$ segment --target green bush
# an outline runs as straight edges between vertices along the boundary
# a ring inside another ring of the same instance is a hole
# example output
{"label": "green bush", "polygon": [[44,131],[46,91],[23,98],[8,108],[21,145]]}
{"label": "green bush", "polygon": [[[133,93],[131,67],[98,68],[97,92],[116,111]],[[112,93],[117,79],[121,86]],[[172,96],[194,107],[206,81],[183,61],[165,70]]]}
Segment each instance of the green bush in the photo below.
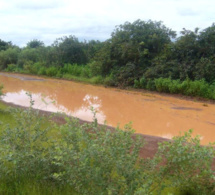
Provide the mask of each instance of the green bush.
{"label": "green bush", "polygon": [[112,73],[114,76],[116,81],[116,85],[120,87],[130,86],[134,86],[135,77],[136,71],[136,65],[133,63],[128,63],[124,66],[120,67],[117,68],[119,69],[115,69]]}
{"label": "green bush", "polygon": [[139,80],[135,79],[134,82],[134,88],[140,88],[140,84]]}
{"label": "green bush", "polygon": [[[61,126],[61,142],[56,145],[56,153],[54,159],[54,164],[58,166],[58,171],[52,176],[60,182],[68,183],[75,187],[76,190],[84,194],[133,194],[135,190],[144,178],[143,166],[140,164],[144,163],[139,159],[139,151],[143,144],[143,141],[140,137],[135,140],[131,138],[132,133],[131,129],[128,125],[124,131],[117,129],[114,133],[109,130],[102,128],[98,128],[95,121],[92,125],[80,126],[78,122],[74,125],[74,121],[68,121],[67,125]],[[88,129],[92,129],[89,132]]]}
{"label": "green bush", "polygon": [[215,89],[214,85],[210,85],[204,80],[198,80],[192,81],[188,79],[187,79],[182,82],[179,80],[172,80],[169,78],[158,78],[160,79],[155,79],[155,84],[156,90],[160,92],[173,93],[184,94],[182,95],[193,96],[203,97],[205,98],[214,99],[215,97]]}
{"label": "green bush", "polygon": [[62,75],[64,76],[62,78],[66,79],[71,80],[74,78],[73,76],[67,73]]}
{"label": "green bush", "polygon": [[173,94],[177,94],[180,93],[180,82],[181,84],[180,80],[171,80],[171,82],[169,86],[169,92]]}
{"label": "green bush", "polygon": [[95,84],[102,84],[103,82],[103,77],[101,76],[97,76],[90,78],[90,81],[89,79],[90,83]]}
{"label": "green bush", "polygon": [[[29,179],[38,180],[38,181],[47,179],[51,173],[51,162],[49,157],[49,143],[51,142],[51,138],[48,138],[47,133],[49,132],[49,128],[43,127],[45,119],[38,117],[38,113],[34,113],[31,108],[24,110],[16,109],[12,109],[11,112],[15,120],[15,127],[5,126],[4,130],[1,132],[0,141],[1,146],[0,151],[0,167],[1,171],[0,174],[0,178],[1,182],[20,181],[24,179],[28,180]],[[32,99],[31,101],[32,105],[33,103]]]}
{"label": "green bush", "polygon": [[55,131],[51,124],[46,122],[48,119],[39,115],[38,111],[32,110],[33,100],[30,98],[31,105],[29,109],[12,108],[8,111],[12,116],[9,118],[15,120],[12,125],[8,124],[1,126],[0,143],[1,144],[0,151],[0,194],[62,194],[78,194],[69,186],[65,185],[63,186],[53,180],[52,174],[56,171],[56,165],[52,164],[53,145],[54,141],[53,132]]}
{"label": "green bush", "polygon": [[135,78],[134,83],[134,88],[141,88],[146,89],[147,83],[147,81],[144,76],[139,80],[136,80]]}
{"label": "green bush", "polygon": [[[125,126],[124,130],[117,129],[113,131],[103,126],[98,126],[96,117],[94,112],[94,122],[90,124],[80,124],[79,121],[69,118],[65,118],[66,123],[62,125],[52,125],[36,111],[32,110],[33,100],[30,98],[30,108],[26,109],[11,109],[15,122],[13,126],[5,125],[0,135],[0,193],[5,194],[22,194],[35,186],[40,189],[44,189],[43,184],[45,183],[49,189],[54,188],[58,191],[68,189],[70,193],[76,191],[81,194],[144,194],[164,194],[179,192],[182,194],[214,194],[215,190],[215,178],[213,170],[211,168],[215,154],[214,145],[206,146],[201,146],[199,137],[192,138],[191,130],[182,136],[174,137],[172,141],[160,143],[158,151],[154,158],[150,159],[143,159],[140,155],[140,151],[144,144],[143,137],[136,135],[134,140],[134,132],[130,124]],[[25,187],[26,184],[32,187]]]}
{"label": "green bush", "polygon": [[105,77],[104,81],[104,85],[111,86],[115,86],[116,84],[115,80],[112,74],[110,74],[110,75]]}
{"label": "green bush", "polygon": [[160,143],[156,158],[160,159],[163,165],[161,166],[157,182],[160,182],[161,186],[166,187],[171,186],[177,189],[185,194],[197,194],[201,195],[214,194],[215,192],[215,178],[213,170],[211,169],[213,161],[213,157],[215,156],[214,144],[209,146],[204,146],[204,147],[200,145],[200,136],[192,137],[192,130],[188,131],[190,132],[186,132],[184,136],[178,136],[173,138],[173,141]]}
{"label": "green bush", "polygon": [[57,75],[58,71],[58,68],[53,66],[52,66],[48,68],[46,68],[46,75],[48,76],[52,76],[52,77]]}
{"label": "green bush", "polygon": [[94,61],[92,62],[87,64],[88,68],[89,67],[91,75],[93,76],[97,76],[102,74],[102,66],[101,62],[98,62]]}
{"label": "green bush", "polygon": [[16,72],[17,68],[17,65],[15,64],[8,64],[6,69],[5,70],[5,71],[12,72]]}
{"label": "green bush", "polygon": [[39,61],[40,55],[42,55],[42,53],[40,53],[39,49],[35,48],[25,48],[23,49],[22,49],[18,57],[17,63],[20,68],[23,68],[23,66],[29,64],[29,61],[33,62],[31,63],[33,64]]}
{"label": "green bush", "polygon": [[46,68],[44,67],[40,67],[40,69],[38,71],[38,75],[46,75]]}
{"label": "green bush", "polygon": [[[67,119],[67,124],[55,127],[58,128],[58,135],[53,137],[51,126],[46,127],[42,118],[31,108],[25,110],[13,109],[11,111],[16,121],[16,125],[12,128],[7,125],[0,135],[0,141],[1,145],[0,152],[0,166],[1,170],[0,175],[0,192],[6,193],[10,189],[12,194],[20,193],[24,193],[21,187],[25,182],[32,186],[34,182],[40,184],[44,183],[52,184],[53,182],[58,186],[70,186],[70,189],[76,189],[78,192],[86,194],[123,194],[127,193],[132,194],[144,178],[142,161],[139,157],[139,152],[144,142],[142,138],[138,137],[134,140],[132,137],[133,131],[129,125],[126,126],[124,131],[117,129],[114,133],[107,129],[98,127],[96,118],[92,124],[80,125],[78,121]],[[6,189],[2,190],[3,185]],[[32,99],[30,104],[33,105]]]}
{"label": "green bush", "polygon": [[18,58],[20,53],[20,49],[16,48],[9,48],[9,49],[1,51],[0,52],[0,68],[1,70],[6,69],[9,64],[17,64]]}
{"label": "green bush", "polygon": [[156,81],[150,79],[147,81],[146,88],[148,90],[150,90],[154,91],[156,89],[155,82]]}
{"label": "green bush", "polygon": [[70,65],[72,64],[64,64],[64,65],[61,71],[63,75],[64,74],[68,74],[76,76],[80,76],[83,68],[82,67],[82,66],[75,64]]}
{"label": "green bush", "polygon": [[62,78],[63,76],[61,69],[60,68],[57,72],[56,77],[58,78]]}
{"label": "green bush", "polygon": [[147,79],[146,81],[145,77],[142,77],[140,80],[140,87],[145,89],[147,84]]}
{"label": "green bush", "polygon": [[171,79],[165,78],[158,78],[160,79],[155,79],[155,86],[157,91],[160,92],[168,92],[166,93],[170,92],[169,88],[171,84],[172,80],[171,82]]}
{"label": "green bush", "polygon": [[33,63],[33,61],[26,61],[23,67],[23,69],[25,73],[36,74],[37,76],[37,74],[41,75],[39,74],[40,70],[40,69],[44,68],[44,65],[40,62]]}
{"label": "green bush", "polygon": [[207,83],[203,80],[199,80],[191,81],[187,79],[188,80],[183,81],[182,84],[183,93],[186,95],[194,96],[198,96],[207,98],[209,97],[209,93],[211,93],[207,90],[209,90],[209,84]]}
{"label": "green bush", "polygon": [[173,93],[180,93],[180,80],[172,80],[169,78],[158,78],[160,79],[155,79],[155,84],[156,90],[160,92]]}
{"label": "green bush", "polygon": [[88,65],[87,65],[83,67],[82,68],[81,75],[79,76],[86,78],[90,78],[91,77],[91,73],[90,69]]}

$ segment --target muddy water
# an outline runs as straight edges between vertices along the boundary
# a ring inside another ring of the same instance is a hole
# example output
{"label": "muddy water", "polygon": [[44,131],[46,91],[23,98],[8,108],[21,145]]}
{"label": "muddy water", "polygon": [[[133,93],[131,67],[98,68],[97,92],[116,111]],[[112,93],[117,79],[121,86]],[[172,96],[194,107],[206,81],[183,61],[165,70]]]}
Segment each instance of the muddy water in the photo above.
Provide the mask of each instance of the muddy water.
{"label": "muddy water", "polygon": [[7,94],[3,97],[3,101],[25,106],[29,106],[29,97],[25,94],[30,91],[35,102],[34,107],[43,110],[58,112],[65,112],[66,114],[74,116],[84,120],[91,121],[93,117],[92,111],[89,109],[92,107],[97,111],[96,115],[100,124],[107,120],[107,125],[117,126],[118,124],[122,127],[127,123],[131,121],[133,122],[133,128],[139,133],[159,136],[167,138],[177,135],[181,132],[193,129],[195,134],[200,134],[203,144],[215,141],[215,104],[213,104],[184,100],[174,97],[168,97],[161,95],[156,95],[148,93],[133,92],[95,86],[68,81],[41,78],[39,77],[14,74],[10,74],[0,73],[0,83],[3,83],[4,87],[3,93]]}

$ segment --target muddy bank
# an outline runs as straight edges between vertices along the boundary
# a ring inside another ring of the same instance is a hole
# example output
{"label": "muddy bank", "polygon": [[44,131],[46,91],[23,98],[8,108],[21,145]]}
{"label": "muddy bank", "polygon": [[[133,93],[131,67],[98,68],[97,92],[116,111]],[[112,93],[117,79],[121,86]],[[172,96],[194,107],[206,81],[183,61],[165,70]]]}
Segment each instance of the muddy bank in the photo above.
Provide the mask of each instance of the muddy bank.
{"label": "muddy bank", "polygon": [[[135,138],[135,135],[139,135],[143,137],[146,143],[140,153],[140,156],[144,158],[152,158],[157,151],[159,142],[167,141],[171,141],[172,140],[156,136],[147,135],[136,133],[134,135]],[[63,124],[66,122],[64,118],[64,115],[59,113],[53,115],[55,116],[52,116],[52,120],[58,124]],[[39,112],[39,114],[43,116],[50,117],[50,116],[54,114],[51,112],[34,109],[34,110]],[[6,105],[9,106],[13,107],[18,108],[26,109],[26,107],[16,105],[12,103],[6,103],[1,100],[0,101],[1,102]],[[91,122],[87,121],[86,121],[76,118],[79,122],[80,124],[89,123]],[[112,130],[113,132],[115,129],[116,128],[109,126],[106,125],[107,128]],[[99,126],[105,126],[100,124],[99,124]],[[71,118],[73,118],[72,116]]]}
{"label": "muddy bank", "polygon": [[[143,148],[140,151],[140,157],[145,158],[153,158],[156,153],[158,150],[158,143],[160,143],[166,141],[171,141],[171,139],[164,138],[156,136],[146,135],[147,134],[134,133],[133,137],[135,140],[136,135],[140,136],[144,139],[145,143]],[[38,111],[41,116],[50,117],[51,115],[51,120],[52,120],[58,124],[60,125],[66,123],[65,118],[64,120],[65,115],[60,113],[54,113],[46,111],[38,110],[39,109],[35,109],[33,110]],[[8,106],[21,108],[22,109],[26,109],[26,107],[16,105],[12,103],[6,103],[1,100],[0,101],[2,103]],[[77,118],[74,119],[76,119],[78,120],[80,124],[88,123],[92,123],[91,122],[82,120]],[[116,128],[106,125],[105,125],[106,127],[107,128],[113,131],[113,134],[115,129]],[[214,158],[212,166],[212,170],[214,170],[215,172],[215,158]],[[99,126],[105,126],[100,124],[99,124]],[[71,117],[69,118],[74,118],[74,117],[69,116]]]}

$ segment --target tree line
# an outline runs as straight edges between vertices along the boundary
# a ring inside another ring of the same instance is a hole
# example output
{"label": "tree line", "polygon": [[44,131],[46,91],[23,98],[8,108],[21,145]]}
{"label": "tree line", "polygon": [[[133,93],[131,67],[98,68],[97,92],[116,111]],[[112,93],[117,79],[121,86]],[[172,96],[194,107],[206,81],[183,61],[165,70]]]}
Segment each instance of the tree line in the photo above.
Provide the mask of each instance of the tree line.
{"label": "tree line", "polygon": [[128,22],[115,27],[110,38],[105,41],[92,40],[88,41],[79,41],[77,37],[73,36],[67,36],[56,39],[51,46],[45,46],[42,41],[35,39],[27,43],[26,47],[22,48],[14,45],[10,42],[0,41],[0,70],[16,72],[20,72],[51,76],[70,79],[88,80],[94,83],[103,83],[106,85],[124,87],[129,86],[173,93],[181,93],[186,95],[201,96],[208,98],[215,99],[215,23],[209,27],[201,30],[197,27],[194,31],[183,28],[178,37],[176,36],[176,32],[166,26],[161,22],[148,20],[148,21],[137,20],[132,23]]}

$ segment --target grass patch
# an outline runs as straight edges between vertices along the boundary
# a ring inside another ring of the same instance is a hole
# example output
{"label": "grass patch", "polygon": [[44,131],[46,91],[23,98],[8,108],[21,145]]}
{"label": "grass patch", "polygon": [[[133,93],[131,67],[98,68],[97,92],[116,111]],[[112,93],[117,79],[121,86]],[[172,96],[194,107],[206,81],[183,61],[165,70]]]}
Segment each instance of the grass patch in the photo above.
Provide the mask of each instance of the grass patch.
{"label": "grass patch", "polygon": [[89,78],[81,77],[68,74],[64,74],[62,78],[70,80],[72,80],[86,83],[95,84],[103,84],[103,78],[101,76],[97,76]]}
{"label": "grass patch", "polygon": [[10,112],[9,111],[8,106],[1,101],[0,102],[0,125],[1,123],[0,128],[0,130],[3,130],[3,126],[7,124],[11,126],[14,126],[15,124],[14,119]]}
{"label": "grass patch", "polygon": [[0,180],[0,194],[11,195],[18,194],[29,195],[27,194],[36,195],[61,195],[59,194],[68,195],[80,195],[75,191],[68,185],[67,186],[63,185],[58,185],[57,183],[53,182],[38,182],[38,180],[37,180],[34,181],[33,179],[29,180],[25,179],[21,180],[18,181],[17,178],[14,183],[14,180],[8,181],[7,182],[4,180]]}

